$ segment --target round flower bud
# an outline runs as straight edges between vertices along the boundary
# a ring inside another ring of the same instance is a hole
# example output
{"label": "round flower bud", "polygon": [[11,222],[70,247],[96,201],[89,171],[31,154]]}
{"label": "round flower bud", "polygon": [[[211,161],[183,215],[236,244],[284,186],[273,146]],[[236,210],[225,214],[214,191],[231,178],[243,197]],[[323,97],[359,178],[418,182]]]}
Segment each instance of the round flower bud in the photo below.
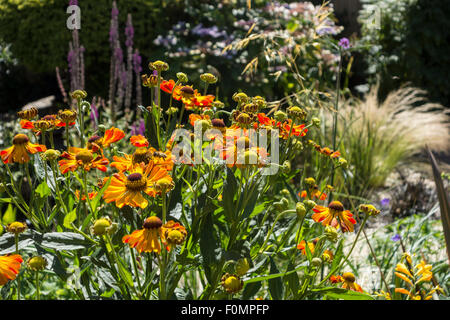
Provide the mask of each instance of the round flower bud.
{"label": "round flower bud", "polygon": [[315,257],[315,259],[314,257],[311,261],[311,264],[315,267],[320,267],[322,264],[322,259],[320,258]]}
{"label": "round flower bud", "polygon": [[367,204],[361,204],[359,207],[359,211],[364,213],[370,216],[377,216],[380,212],[380,210],[377,210],[373,205]]}
{"label": "round flower bud", "polygon": [[314,201],[310,200],[304,200],[303,203],[307,209],[308,210],[309,210],[315,207],[316,205],[316,203]]}
{"label": "round flower bud", "polygon": [[286,197],[287,197],[291,194],[290,193],[288,189],[282,189],[280,193],[282,195]]}
{"label": "round flower bud", "polygon": [[288,174],[291,170],[291,162],[289,160],[285,160],[287,161],[284,161],[282,168],[283,173]]}
{"label": "round flower bud", "polygon": [[295,151],[298,152],[302,150],[303,150],[303,145],[301,141],[297,139],[293,140],[292,141],[292,146]]}
{"label": "round flower bud", "polygon": [[170,107],[166,112],[166,114],[171,115],[173,115],[177,113],[178,112],[178,108],[174,107]]}
{"label": "round flower bud", "polygon": [[300,202],[299,201],[296,205],[296,213],[299,218],[302,219],[305,217],[307,210],[304,204]]}
{"label": "round flower bud", "polygon": [[209,109],[208,109],[204,111],[203,110],[203,115],[206,115],[210,117],[211,119],[214,115],[214,114],[213,110]]}
{"label": "round flower bud", "polygon": [[239,292],[243,287],[244,283],[240,278],[238,275],[231,275],[227,273],[221,278],[221,284],[226,292],[230,294],[233,294]]}
{"label": "round flower bud", "polygon": [[1,193],[5,192],[6,188],[5,184],[1,182],[0,183],[0,193]]}
{"label": "round flower bud", "polygon": [[218,100],[217,100],[213,102],[212,105],[214,107],[218,109],[220,109],[224,108],[224,103]]}
{"label": "round flower bud", "polygon": [[200,75],[200,79],[204,82],[209,84],[213,84],[217,82],[217,77],[210,73],[204,73]]}
{"label": "round flower bud", "polygon": [[75,90],[75,91],[71,93],[71,97],[74,99],[78,100],[85,99],[87,96],[87,92],[83,90]]}
{"label": "round flower bud", "polygon": [[313,125],[317,127],[320,127],[321,122],[322,121],[318,118],[315,117],[311,119]]}
{"label": "round flower bud", "polygon": [[241,92],[239,93],[237,93],[233,94],[232,99],[237,102],[240,103],[247,103],[248,101],[248,97],[245,93]]}
{"label": "round flower bud", "polygon": [[348,167],[348,163],[346,159],[342,158],[340,158],[339,161],[338,160],[340,166],[345,169],[346,168]]}
{"label": "round flower bud", "polygon": [[149,63],[149,67],[150,69],[158,71],[158,73],[169,70],[169,65],[165,62],[158,60],[157,61]]}
{"label": "round flower bud", "polygon": [[204,132],[209,129],[212,128],[212,124],[210,120],[203,119],[201,120],[196,121],[197,124],[197,121],[200,125],[202,129],[202,132]]}
{"label": "round flower bud", "polygon": [[60,151],[52,149],[48,149],[43,153],[41,153],[41,158],[45,161],[49,161],[56,160],[60,157],[61,153]]}
{"label": "round flower bud", "polygon": [[36,256],[31,258],[27,260],[27,266],[30,270],[35,271],[40,271],[44,269],[47,265],[47,260],[44,258],[40,256]]}
{"label": "round flower bud", "polygon": [[282,122],[286,120],[287,118],[287,117],[286,113],[280,110],[279,110],[275,112],[274,115],[275,120]]}
{"label": "round flower bud", "polygon": [[242,258],[238,260],[235,266],[235,269],[238,276],[242,276],[245,275],[250,268],[250,266],[247,258]]}
{"label": "round flower bud", "polygon": [[338,241],[339,235],[337,231],[338,230],[331,226],[326,226],[324,234],[325,234],[326,239],[334,243]]}
{"label": "round flower bud", "polygon": [[24,232],[27,228],[27,226],[26,224],[21,222],[16,221],[9,224],[8,224],[6,228],[8,232],[17,235]]}
{"label": "round flower bud", "polygon": [[179,80],[180,83],[187,83],[188,81],[188,77],[185,73],[181,72],[178,72],[176,75],[178,80]]}
{"label": "round flower bud", "polygon": [[94,222],[93,226],[91,228],[91,233],[98,236],[105,235],[106,233],[111,234],[110,231],[112,228],[113,224],[109,217],[102,217]]}
{"label": "round flower bud", "polygon": [[67,109],[63,110],[59,110],[58,114],[58,118],[66,124],[75,122],[75,121],[77,118],[77,112],[73,110]]}
{"label": "round flower bud", "polygon": [[35,107],[31,107],[31,108],[21,111],[17,112],[17,114],[20,119],[29,120],[29,121],[38,116],[38,111]]}
{"label": "round flower bud", "polygon": [[166,193],[174,188],[174,183],[171,178],[163,178],[159,180],[158,180],[155,185],[155,188],[157,192]]}
{"label": "round flower bud", "polygon": [[292,106],[287,109],[288,116],[293,119],[302,120],[303,120],[306,118],[307,114],[303,109],[297,106]]}
{"label": "round flower bud", "polygon": [[328,263],[332,262],[332,261],[334,257],[333,253],[329,250],[325,250],[322,255],[322,257],[321,257],[323,261]]}
{"label": "round flower bud", "polygon": [[266,106],[266,102],[264,98],[260,96],[256,96],[252,98],[252,103],[258,106],[258,109],[261,109],[265,107]]}
{"label": "round flower bud", "polygon": [[310,186],[314,186],[316,183],[315,179],[311,177],[305,179],[305,183]]}

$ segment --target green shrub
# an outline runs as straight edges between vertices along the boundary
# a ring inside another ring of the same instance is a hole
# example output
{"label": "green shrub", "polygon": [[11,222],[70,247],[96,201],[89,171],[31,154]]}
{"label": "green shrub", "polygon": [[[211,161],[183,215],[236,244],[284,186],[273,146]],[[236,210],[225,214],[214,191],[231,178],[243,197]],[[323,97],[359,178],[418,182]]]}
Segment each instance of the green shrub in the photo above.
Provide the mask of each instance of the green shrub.
{"label": "green shrub", "polygon": [[[431,99],[438,101],[445,105],[450,105],[450,58],[448,54],[450,47],[450,22],[447,17],[450,13],[450,7],[446,1],[430,0],[362,0],[363,6],[359,18],[361,25],[362,41],[366,44],[368,49],[365,53],[366,61],[368,65],[368,74],[372,83],[376,81],[377,76],[380,76],[381,88],[381,94],[385,95],[390,91],[397,88],[406,82],[410,82],[415,86],[427,90]],[[379,12],[379,25],[373,23],[373,19]]]}
{"label": "green shrub", "polygon": [[[67,69],[67,54],[69,50],[69,42],[72,38],[72,31],[66,28],[66,22],[70,15],[66,13],[69,1],[65,0],[26,1],[22,0],[0,0],[0,41],[10,44],[10,50],[13,56],[18,59],[19,63],[36,72],[54,72],[57,65],[63,69]],[[87,87],[106,95],[102,90],[107,87],[107,79],[109,75],[99,74],[100,69],[107,73],[109,69],[110,57],[109,34],[111,16],[112,0],[101,0],[97,1],[80,1],[81,19],[80,42],[89,54],[85,54],[86,73],[88,77]],[[133,1],[120,1],[118,4],[121,42],[124,43],[124,30],[128,12],[132,14],[135,33],[134,45],[145,56],[151,54],[151,43],[163,26],[164,21],[170,19],[170,14],[161,14],[165,10],[171,10],[165,1],[135,0]]]}

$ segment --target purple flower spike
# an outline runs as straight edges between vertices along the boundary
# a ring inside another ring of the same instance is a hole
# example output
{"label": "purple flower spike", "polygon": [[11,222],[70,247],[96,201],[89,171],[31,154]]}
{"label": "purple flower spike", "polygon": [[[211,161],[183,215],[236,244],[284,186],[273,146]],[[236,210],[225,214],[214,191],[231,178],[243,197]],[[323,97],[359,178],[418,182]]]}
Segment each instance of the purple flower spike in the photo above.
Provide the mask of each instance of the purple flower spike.
{"label": "purple flower spike", "polygon": [[392,238],[391,236],[391,241],[395,241],[393,242],[400,241],[401,240],[401,236],[398,234],[394,235]]}
{"label": "purple flower spike", "polygon": [[349,39],[344,37],[345,38],[341,38],[339,42],[339,46],[343,49],[346,50],[350,48],[350,44]]}

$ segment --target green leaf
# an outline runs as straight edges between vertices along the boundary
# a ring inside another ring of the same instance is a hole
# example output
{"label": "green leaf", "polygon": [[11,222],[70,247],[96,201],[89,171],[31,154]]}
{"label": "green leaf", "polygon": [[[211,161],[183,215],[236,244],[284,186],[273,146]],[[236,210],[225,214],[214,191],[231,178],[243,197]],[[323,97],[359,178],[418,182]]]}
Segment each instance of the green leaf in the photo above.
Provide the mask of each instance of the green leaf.
{"label": "green leaf", "polygon": [[108,187],[111,182],[111,179],[108,179],[108,180],[105,184],[99,191],[95,197],[90,201],[91,203],[91,207],[95,210],[96,210],[99,202],[103,194]]}
{"label": "green leaf", "polygon": [[325,287],[327,288],[316,289],[310,290],[313,292],[328,296],[328,297],[336,299],[353,300],[373,300],[375,299],[371,296],[367,294],[354,291],[341,288],[329,287]]}
{"label": "green leaf", "polygon": [[41,244],[44,247],[52,249],[59,251],[64,250],[75,250],[88,248],[92,246],[92,243],[87,240],[81,235],[77,233],[67,232],[53,232],[51,233],[47,233],[43,235],[43,240]]}
{"label": "green leaf", "polygon": [[72,222],[74,222],[75,221],[77,217],[76,212],[76,208],[75,208],[64,217],[63,226],[68,229],[73,229],[72,225],[71,227]]}
{"label": "green leaf", "polygon": [[44,198],[50,195],[51,194],[51,190],[48,186],[48,184],[44,181],[42,182],[41,182],[35,190],[35,192],[39,194],[40,198]]}
{"label": "green leaf", "polygon": [[15,221],[16,219],[16,208],[11,205],[13,204],[9,204],[7,208],[7,209],[3,215],[2,219],[2,223],[6,225]]}
{"label": "green leaf", "polygon": [[242,295],[242,299],[245,300],[253,299],[256,294],[257,294],[261,287],[261,282],[259,281],[257,282],[249,283],[245,283],[245,287],[244,287]]}
{"label": "green leaf", "polygon": [[216,236],[214,227],[212,219],[212,214],[208,214],[205,218],[200,236],[200,249],[203,259],[203,265],[207,279],[211,283],[214,281],[211,272],[212,268],[214,271],[214,266],[219,262],[221,254],[221,250],[220,243]]}
{"label": "green leaf", "polygon": [[[288,282],[289,287],[295,298],[299,291],[300,281],[297,272],[292,272],[284,276],[284,280]],[[290,261],[287,270],[287,272],[291,271],[295,271],[294,268],[294,267]]]}
{"label": "green leaf", "polygon": [[[268,280],[269,290],[273,300],[279,300],[283,299],[283,296],[284,288],[282,280],[279,277]],[[270,274],[278,274],[279,272],[278,268],[274,262],[272,257],[269,257],[270,261]]]}
{"label": "green leaf", "polygon": [[222,201],[225,214],[230,221],[234,221],[235,209],[234,201],[234,197],[237,191],[238,186],[233,171],[227,167],[226,173],[226,178],[223,184],[223,196]]}

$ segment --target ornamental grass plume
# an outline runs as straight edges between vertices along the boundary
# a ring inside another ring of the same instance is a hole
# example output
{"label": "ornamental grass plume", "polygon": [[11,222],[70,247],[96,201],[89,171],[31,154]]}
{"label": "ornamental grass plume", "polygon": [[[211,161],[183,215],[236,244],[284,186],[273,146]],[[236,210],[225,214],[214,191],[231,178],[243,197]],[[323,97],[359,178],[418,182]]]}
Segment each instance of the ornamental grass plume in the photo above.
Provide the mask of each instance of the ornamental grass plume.
{"label": "ornamental grass plume", "polygon": [[[427,101],[424,97],[425,91],[417,88],[403,87],[390,93],[385,100],[380,102],[377,97],[379,86],[375,86],[363,100],[349,100],[339,108],[339,115],[338,136],[341,140],[339,147],[343,157],[347,159],[352,168],[353,177],[348,178],[347,181],[350,193],[366,196],[376,187],[382,186],[389,174],[400,165],[411,161],[413,155],[418,154],[427,145],[433,150],[445,151],[450,149],[449,112],[441,105]],[[332,122],[332,115],[329,115],[326,120],[330,125]]]}

